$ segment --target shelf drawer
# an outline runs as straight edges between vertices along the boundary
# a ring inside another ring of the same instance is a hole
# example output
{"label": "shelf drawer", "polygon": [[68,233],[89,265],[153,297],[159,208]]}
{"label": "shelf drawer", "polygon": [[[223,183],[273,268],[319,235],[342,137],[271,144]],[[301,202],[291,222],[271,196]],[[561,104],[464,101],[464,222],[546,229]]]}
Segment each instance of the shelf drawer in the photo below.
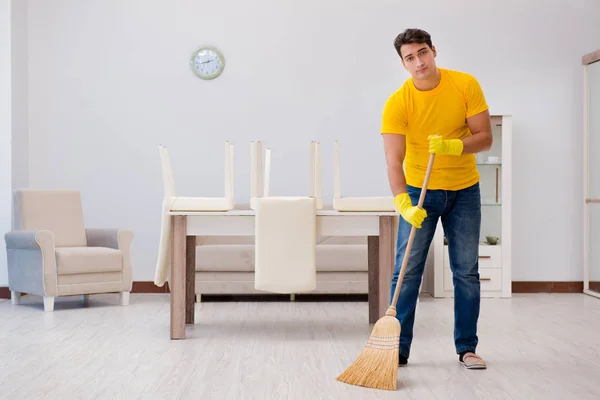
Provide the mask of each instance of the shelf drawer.
{"label": "shelf drawer", "polygon": [[[502,262],[501,257],[502,249],[501,245],[497,245],[493,246],[489,245],[479,245],[479,268],[499,268],[502,266]],[[444,259],[443,263],[445,268],[450,268],[450,263],[448,247],[446,244],[444,247]]]}
{"label": "shelf drawer", "polygon": [[[487,268],[485,269],[480,269],[479,271],[480,277],[481,291],[498,291],[502,290],[502,268]],[[454,289],[452,275],[452,271],[448,268],[444,268],[444,290],[451,291]]]}

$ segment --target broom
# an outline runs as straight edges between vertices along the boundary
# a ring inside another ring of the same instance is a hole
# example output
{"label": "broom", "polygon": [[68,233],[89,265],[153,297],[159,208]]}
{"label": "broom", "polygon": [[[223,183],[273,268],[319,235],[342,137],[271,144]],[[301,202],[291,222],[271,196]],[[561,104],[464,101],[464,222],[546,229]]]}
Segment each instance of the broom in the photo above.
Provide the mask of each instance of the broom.
{"label": "broom", "polygon": [[[389,390],[396,390],[399,364],[399,342],[401,327],[396,315],[396,305],[417,228],[413,226],[411,230],[403,260],[399,277],[394,294],[393,299],[384,316],[377,321],[365,347],[358,357],[336,380],[346,383],[364,387]],[[430,158],[418,204],[422,208],[434,160],[436,154],[432,153]]]}

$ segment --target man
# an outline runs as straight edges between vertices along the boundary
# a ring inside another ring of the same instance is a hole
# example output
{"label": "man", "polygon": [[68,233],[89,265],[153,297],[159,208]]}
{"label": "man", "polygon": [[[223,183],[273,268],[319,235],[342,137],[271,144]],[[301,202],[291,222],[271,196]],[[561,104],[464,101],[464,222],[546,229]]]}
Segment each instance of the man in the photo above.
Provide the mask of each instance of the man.
{"label": "man", "polygon": [[[480,305],[480,287],[478,267],[478,253],[481,219],[479,176],[476,166],[475,153],[490,149],[492,142],[490,117],[485,98],[477,80],[470,74],[436,67],[436,50],[428,33],[419,29],[408,29],[396,37],[394,45],[404,67],[412,76],[386,102],[383,113],[381,133],[383,137],[390,186],[398,212],[401,216],[398,231],[397,254],[391,289],[393,297],[411,228],[418,227],[397,303],[397,316],[401,325],[400,348],[400,365],[407,364],[412,340],[416,304],[427,254],[439,219],[442,223],[448,246],[454,285],[454,342],[460,363],[467,368],[486,369],[486,362],[475,353],[478,342],[477,327]],[[422,210],[417,204],[431,152],[436,155]]]}

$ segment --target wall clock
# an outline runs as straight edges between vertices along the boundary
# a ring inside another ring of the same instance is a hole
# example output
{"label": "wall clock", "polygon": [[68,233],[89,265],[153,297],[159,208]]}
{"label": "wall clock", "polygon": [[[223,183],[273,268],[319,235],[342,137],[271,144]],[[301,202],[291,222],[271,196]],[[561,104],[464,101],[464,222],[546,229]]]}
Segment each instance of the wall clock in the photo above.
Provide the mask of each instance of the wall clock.
{"label": "wall clock", "polygon": [[218,77],[223,71],[225,64],[225,59],[220,51],[213,47],[206,46],[200,48],[193,53],[190,62],[191,68],[195,75],[202,79],[208,80]]}

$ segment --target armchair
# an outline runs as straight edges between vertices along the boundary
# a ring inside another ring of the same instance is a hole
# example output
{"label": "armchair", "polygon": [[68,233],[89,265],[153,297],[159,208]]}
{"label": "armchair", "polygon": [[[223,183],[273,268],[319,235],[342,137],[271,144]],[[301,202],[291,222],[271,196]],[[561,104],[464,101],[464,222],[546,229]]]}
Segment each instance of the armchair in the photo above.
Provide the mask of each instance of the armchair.
{"label": "armchair", "polygon": [[118,292],[121,296],[121,305],[128,305],[130,292],[132,287],[132,271],[130,257],[130,250],[133,234],[130,229],[93,229],[84,227],[83,212],[79,191],[21,189],[14,192],[14,230],[5,234],[8,266],[8,282],[13,304],[19,304],[21,293],[43,296],[45,311],[53,311],[55,296],[83,295],[86,299],[88,294]]}

